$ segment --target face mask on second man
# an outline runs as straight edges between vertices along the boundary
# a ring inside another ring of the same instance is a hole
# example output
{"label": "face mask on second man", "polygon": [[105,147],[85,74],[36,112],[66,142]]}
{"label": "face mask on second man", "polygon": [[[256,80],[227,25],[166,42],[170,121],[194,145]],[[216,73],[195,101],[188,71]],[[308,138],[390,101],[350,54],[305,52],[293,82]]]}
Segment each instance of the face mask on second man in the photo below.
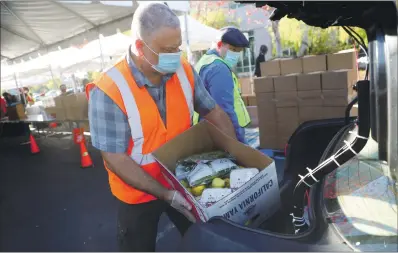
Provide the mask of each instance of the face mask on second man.
{"label": "face mask on second man", "polygon": [[224,61],[232,68],[236,66],[239,61],[241,54],[242,48],[233,48],[233,50],[232,51],[232,46],[227,46],[229,47],[225,47]]}

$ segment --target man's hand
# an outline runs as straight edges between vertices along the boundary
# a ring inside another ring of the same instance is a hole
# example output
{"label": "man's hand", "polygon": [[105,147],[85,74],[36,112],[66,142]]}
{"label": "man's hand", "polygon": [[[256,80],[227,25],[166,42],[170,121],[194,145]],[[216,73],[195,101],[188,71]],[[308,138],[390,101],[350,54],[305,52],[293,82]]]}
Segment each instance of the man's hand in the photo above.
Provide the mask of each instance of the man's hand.
{"label": "man's hand", "polygon": [[194,223],[196,222],[196,220],[194,216],[191,212],[192,207],[190,203],[184,198],[182,194],[177,191],[173,190],[171,190],[166,193],[165,197],[165,201],[171,205],[174,208],[181,213],[190,221]]}
{"label": "man's hand", "polygon": [[213,124],[230,137],[236,140],[237,139],[234,127],[229,117],[224,111],[222,108],[217,105],[215,105],[217,106],[204,117],[204,118]]}

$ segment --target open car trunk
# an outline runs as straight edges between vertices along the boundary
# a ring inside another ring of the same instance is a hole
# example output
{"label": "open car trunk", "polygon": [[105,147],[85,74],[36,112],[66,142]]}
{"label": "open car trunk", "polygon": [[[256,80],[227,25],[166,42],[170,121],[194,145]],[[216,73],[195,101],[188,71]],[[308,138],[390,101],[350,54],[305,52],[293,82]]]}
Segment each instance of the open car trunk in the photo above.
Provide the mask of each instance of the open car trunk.
{"label": "open car trunk", "polygon": [[[397,40],[397,10],[395,2],[391,1],[387,2],[291,2],[244,1],[240,3],[255,3],[256,7],[262,7],[266,5],[276,8],[270,20],[278,20],[286,16],[304,21],[308,25],[326,28],[332,26],[357,26],[366,30],[370,44],[370,61],[371,76],[370,81],[365,81],[361,84],[363,88],[362,103],[359,107],[361,121],[353,117],[349,120],[341,119],[321,120],[303,123],[291,137],[288,144],[284,176],[280,185],[281,199],[282,203],[281,208],[276,214],[257,228],[248,228],[233,223],[221,217],[215,217],[207,223],[193,225],[184,237],[181,246],[184,251],[346,251],[353,250],[346,237],[336,232],[329,217],[325,213],[323,199],[325,178],[331,172],[335,172],[338,166],[318,179],[305,195],[293,195],[296,185],[300,179],[298,175],[305,175],[307,167],[314,168],[322,161],[336,152],[336,147],[343,145],[353,130],[357,125],[360,133],[367,137],[371,135],[376,142],[363,141],[357,153],[365,147],[377,151],[379,161],[386,160],[383,156],[386,152],[385,144],[387,137],[387,118],[379,117],[381,108],[387,109],[387,102],[381,93],[377,94],[377,85],[386,90],[386,68],[383,61],[390,61],[394,56],[396,70],[396,47],[385,50],[385,37],[389,36]],[[309,221],[307,224],[308,228],[298,233],[292,222],[292,203],[296,203],[302,201],[304,206],[309,206],[305,219]],[[310,138],[316,141],[316,145],[307,144]],[[393,239],[398,237],[392,237],[392,245],[398,245]],[[355,151],[348,159],[355,157]]]}

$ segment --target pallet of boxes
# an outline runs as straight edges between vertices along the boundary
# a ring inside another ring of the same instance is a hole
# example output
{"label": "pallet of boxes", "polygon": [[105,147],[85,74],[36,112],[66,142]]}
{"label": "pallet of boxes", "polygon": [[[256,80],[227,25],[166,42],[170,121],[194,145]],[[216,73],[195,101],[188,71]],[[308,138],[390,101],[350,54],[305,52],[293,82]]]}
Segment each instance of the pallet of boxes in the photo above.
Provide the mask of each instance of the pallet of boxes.
{"label": "pallet of boxes", "polygon": [[257,106],[256,97],[254,93],[253,83],[253,79],[249,77],[245,76],[241,76],[243,77],[239,77],[239,82],[241,86],[241,94],[243,101],[245,104],[248,112],[250,116],[251,122],[249,126],[247,127],[258,127],[258,123]]}
{"label": "pallet of boxes", "polygon": [[58,121],[79,121],[80,127],[84,129],[84,131],[89,132],[88,115],[88,102],[86,98],[86,94],[83,92],[67,95],[61,95],[53,98],[49,98],[43,99],[43,105],[45,108],[46,113],[54,118]]}
{"label": "pallet of boxes", "polygon": [[302,58],[288,59],[276,59],[261,64],[261,69],[262,77],[254,79],[254,88],[256,97],[258,114],[260,137],[260,147],[263,148],[280,150],[284,148],[290,137],[300,124],[307,121],[334,118],[344,117],[346,107],[354,96],[352,87],[355,83],[357,78],[356,55],[354,51],[325,55],[307,56]]}

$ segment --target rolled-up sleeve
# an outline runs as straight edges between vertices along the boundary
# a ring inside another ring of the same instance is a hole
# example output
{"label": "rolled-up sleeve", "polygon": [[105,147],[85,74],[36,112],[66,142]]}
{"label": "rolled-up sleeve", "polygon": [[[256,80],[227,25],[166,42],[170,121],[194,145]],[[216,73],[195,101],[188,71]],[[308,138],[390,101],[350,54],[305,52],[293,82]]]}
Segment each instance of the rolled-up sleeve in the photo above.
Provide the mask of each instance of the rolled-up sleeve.
{"label": "rolled-up sleeve", "polygon": [[112,153],[123,153],[127,150],[131,134],[129,125],[127,118],[118,106],[113,102],[111,98],[98,88],[94,88],[90,93],[88,117],[89,115],[90,130],[92,145],[96,148],[102,151]]}
{"label": "rolled-up sleeve", "polygon": [[194,110],[202,117],[206,116],[207,114],[215,108],[216,104],[215,100],[214,100],[206,89],[199,75],[193,67],[192,66],[192,70],[194,74],[194,84],[195,88],[194,93],[195,91],[194,98]]}

